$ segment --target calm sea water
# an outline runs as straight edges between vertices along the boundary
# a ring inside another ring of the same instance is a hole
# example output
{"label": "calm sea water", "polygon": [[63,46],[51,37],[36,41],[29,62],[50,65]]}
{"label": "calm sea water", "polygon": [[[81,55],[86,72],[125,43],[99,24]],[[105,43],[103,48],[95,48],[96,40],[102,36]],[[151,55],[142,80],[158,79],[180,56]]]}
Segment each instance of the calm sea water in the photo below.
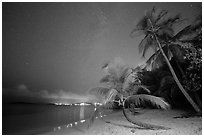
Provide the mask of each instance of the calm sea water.
{"label": "calm sea water", "polygon": [[[67,124],[84,119],[90,118],[91,114],[93,114],[95,106],[91,105],[87,106],[60,106],[44,104],[3,104],[2,123],[2,133],[5,134],[38,134],[49,131],[53,130],[54,127],[56,127]],[[83,114],[80,114],[80,111],[82,111],[81,107],[85,107],[83,109]]]}

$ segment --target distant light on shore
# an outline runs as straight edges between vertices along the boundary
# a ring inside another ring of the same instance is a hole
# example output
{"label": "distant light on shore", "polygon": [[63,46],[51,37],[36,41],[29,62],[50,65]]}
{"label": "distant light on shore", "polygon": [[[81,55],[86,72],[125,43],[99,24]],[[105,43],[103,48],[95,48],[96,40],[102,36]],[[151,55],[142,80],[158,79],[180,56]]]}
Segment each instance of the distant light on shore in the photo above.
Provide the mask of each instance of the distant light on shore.
{"label": "distant light on shore", "polygon": [[84,106],[86,104],[84,103],[80,103],[80,106]]}
{"label": "distant light on shore", "polygon": [[69,106],[67,105],[71,105],[73,104],[69,104],[59,103],[53,103],[58,106],[59,105],[64,105]]}
{"label": "distant light on shore", "polygon": [[56,105],[62,105],[62,103],[53,103]]}
{"label": "distant light on shore", "polygon": [[[91,103],[87,103],[84,102],[80,103],[71,104],[65,103],[53,103],[58,106],[63,105],[70,106],[74,105],[72,106],[87,106],[91,105]],[[94,104],[95,106],[100,105],[101,106],[103,104],[95,102]]]}
{"label": "distant light on shore", "polygon": [[84,120],[79,121],[82,123],[83,123],[86,121]]}
{"label": "distant light on shore", "polygon": [[101,106],[103,104],[96,102],[94,104],[96,107],[97,105]]}

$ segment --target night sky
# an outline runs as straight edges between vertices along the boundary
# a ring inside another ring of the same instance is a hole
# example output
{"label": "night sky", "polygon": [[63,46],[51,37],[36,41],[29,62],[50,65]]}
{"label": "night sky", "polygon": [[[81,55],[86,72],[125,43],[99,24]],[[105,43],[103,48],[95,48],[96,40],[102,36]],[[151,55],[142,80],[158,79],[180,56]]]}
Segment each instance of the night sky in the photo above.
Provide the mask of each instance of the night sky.
{"label": "night sky", "polygon": [[189,24],[197,14],[202,3],[68,3],[3,3],[2,5],[3,14],[2,15],[2,76],[3,95],[11,96],[14,95],[21,95],[27,97],[36,97],[53,98],[57,99],[62,98],[75,98],[83,100],[83,94],[86,94],[89,89],[98,86],[100,79],[104,74],[101,68],[104,62],[120,58],[131,67],[135,67],[145,61],[138,52],[138,45],[143,36],[132,38],[129,35],[131,31],[144,14],[145,10],[150,10],[154,6],[159,9],[168,9],[171,16],[181,12],[182,18],[188,18],[184,25]]}

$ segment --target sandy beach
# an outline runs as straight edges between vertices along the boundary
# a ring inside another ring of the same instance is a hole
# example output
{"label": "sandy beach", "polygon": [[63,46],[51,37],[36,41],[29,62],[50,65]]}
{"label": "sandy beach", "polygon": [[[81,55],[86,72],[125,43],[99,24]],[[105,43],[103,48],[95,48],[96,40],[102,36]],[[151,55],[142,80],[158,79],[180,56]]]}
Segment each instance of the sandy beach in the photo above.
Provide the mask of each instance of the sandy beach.
{"label": "sandy beach", "polygon": [[163,126],[167,128],[166,130],[155,130],[143,129],[127,121],[123,115],[122,111],[118,111],[103,117],[104,118],[96,119],[95,121],[91,127],[87,129],[88,120],[84,123],[80,123],[76,126],[69,127],[63,126],[65,127],[62,126],[54,131],[50,132],[43,133],[43,134],[48,135],[136,135],[134,134],[141,135],[202,135],[202,117],[175,118],[180,116],[185,113],[184,111],[176,110],[167,110],[169,111],[155,110],[157,109],[151,110],[147,109],[147,110],[142,111],[142,114],[133,116],[135,120],[136,120],[151,124]]}

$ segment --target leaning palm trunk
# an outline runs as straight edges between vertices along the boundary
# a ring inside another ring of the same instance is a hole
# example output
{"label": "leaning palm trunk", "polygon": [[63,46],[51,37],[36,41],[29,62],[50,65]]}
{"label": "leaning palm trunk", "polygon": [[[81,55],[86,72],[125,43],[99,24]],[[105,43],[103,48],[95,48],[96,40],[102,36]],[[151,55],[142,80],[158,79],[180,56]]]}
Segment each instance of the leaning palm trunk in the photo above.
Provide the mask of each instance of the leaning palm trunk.
{"label": "leaning palm trunk", "polygon": [[150,124],[138,121],[137,122],[134,118],[134,120],[129,117],[125,110],[124,104],[122,109],[123,110],[123,114],[128,121],[135,125],[142,127],[146,129],[156,130],[157,129],[165,129],[163,130],[168,129],[170,129],[162,126]]}
{"label": "leaning palm trunk", "polygon": [[152,23],[150,19],[148,19],[151,25],[152,31],[157,43],[160,50],[165,59],[166,62],[171,72],[176,83],[181,91],[192,106],[195,110],[196,112],[200,113],[201,111],[197,105],[192,99],[189,95],[185,90],[178,79],[168,59],[164,52],[160,43],[156,35],[155,30]]}
{"label": "leaning palm trunk", "polygon": [[122,101],[121,99],[122,104],[123,108],[122,106],[123,113],[125,117],[127,120],[135,125],[142,127],[146,129],[156,130],[161,129],[165,130],[170,129],[163,126],[156,125],[143,122],[141,122],[132,118],[127,114],[125,110],[127,106],[128,111],[129,109],[130,111],[130,106],[128,105],[133,104],[131,105],[136,104],[134,105],[139,106],[143,104],[142,102],[144,102],[146,100],[150,101],[152,104],[152,105],[162,109],[169,109],[170,107],[170,105],[161,98],[153,96],[142,94],[138,95],[135,95],[127,97],[126,99]]}

